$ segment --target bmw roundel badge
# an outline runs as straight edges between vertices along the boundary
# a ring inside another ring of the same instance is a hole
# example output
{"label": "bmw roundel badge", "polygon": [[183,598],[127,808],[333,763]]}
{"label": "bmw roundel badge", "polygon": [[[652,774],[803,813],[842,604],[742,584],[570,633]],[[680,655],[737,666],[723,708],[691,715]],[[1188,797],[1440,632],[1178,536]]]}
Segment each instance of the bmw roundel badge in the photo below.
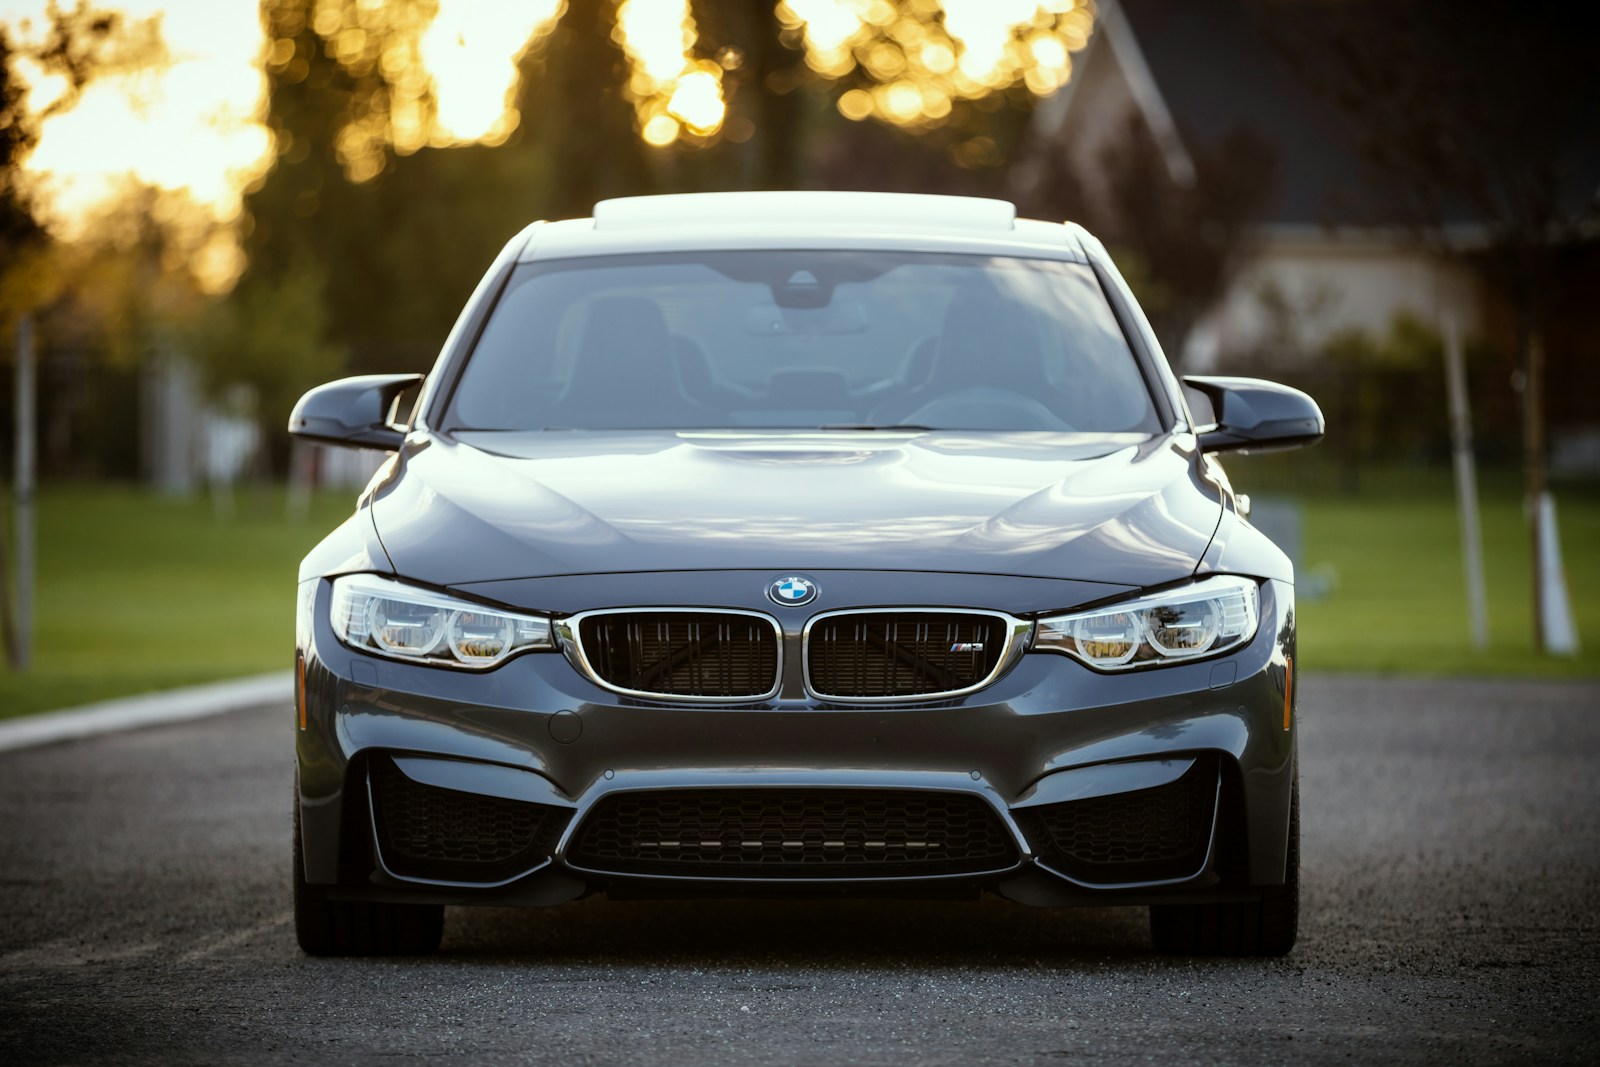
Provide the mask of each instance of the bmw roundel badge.
{"label": "bmw roundel badge", "polygon": [[777,579],[769,585],[767,592],[770,599],[783,606],[797,606],[809,603],[817,596],[818,586],[813,582],[796,574]]}

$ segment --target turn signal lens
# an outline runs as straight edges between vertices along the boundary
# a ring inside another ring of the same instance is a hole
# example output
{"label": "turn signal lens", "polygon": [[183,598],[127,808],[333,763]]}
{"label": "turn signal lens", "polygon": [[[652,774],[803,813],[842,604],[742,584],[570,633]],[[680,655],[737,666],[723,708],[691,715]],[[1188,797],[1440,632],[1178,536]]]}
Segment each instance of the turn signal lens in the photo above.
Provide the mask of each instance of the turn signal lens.
{"label": "turn signal lens", "polygon": [[1214,654],[1242,646],[1254,636],[1259,624],[1259,587],[1254,580],[1231,576],[1215,576],[1184,587],[1101,609],[1040,619],[1034,650],[1064,653],[1100,670],[1114,670],[1163,665]]}
{"label": "turn signal lens", "polygon": [[488,668],[521,651],[553,648],[549,618],[504,613],[372,575],[352,575],[334,579],[330,622],[339,638],[354,648],[396,658],[452,666]]}

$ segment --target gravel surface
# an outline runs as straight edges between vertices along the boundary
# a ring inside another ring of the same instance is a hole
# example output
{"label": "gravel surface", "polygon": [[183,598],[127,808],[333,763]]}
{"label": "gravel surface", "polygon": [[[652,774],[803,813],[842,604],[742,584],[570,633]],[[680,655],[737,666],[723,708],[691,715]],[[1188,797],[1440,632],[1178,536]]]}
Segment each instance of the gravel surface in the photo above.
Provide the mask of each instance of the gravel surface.
{"label": "gravel surface", "polygon": [[875,1064],[1593,1062],[1600,1060],[1600,685],[1313,679],[1305,681],[1302,717],[1304,893],[1300,944],[1286,960],[1194,961],[1152,955],[1143,909],[1042,911],[1005,903],[618,903],[596,898],[544,911],[451,909],[442,954],[425,960],[307,960],[295,947],[286,900],[291,762],[288,713],[269,708],[0,756],[0,875],[7,915],[0,933],[0,1063],[389,1063],[401,1058],[480,1064]]}

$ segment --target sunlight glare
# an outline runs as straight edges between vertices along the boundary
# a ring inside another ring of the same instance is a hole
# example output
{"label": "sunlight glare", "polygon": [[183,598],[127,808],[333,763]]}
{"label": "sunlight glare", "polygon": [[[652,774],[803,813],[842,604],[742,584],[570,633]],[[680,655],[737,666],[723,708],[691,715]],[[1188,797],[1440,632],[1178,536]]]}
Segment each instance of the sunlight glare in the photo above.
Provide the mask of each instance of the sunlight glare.
{"label": "sunlight glare", "polygon": [[499,143],[515,128],[519,117],[512,104],[519,80],[517,62],[530,41],[543,36],[564,7],[563,0],[540,0],[530,3],[504,4],[484,3],[480,0],[440,0],[438,13],[421,38],[420,56],[432,79],[436,104],[435,127],[429,138],[430,144]]}
{"label": "sunlight glare", "polygon": [[[212,291],[230,287],[243,263],[235,240],[217,245],[212,231],[230,225],[240,214],[243,189],[270,166],[272,142],[261,121],[267,85],[257,62],[262,34],[254,4],[211,3],[206,0],[124,0],[115,5],[131,22],[164,13],[162,32],[172,62],[155,69],[113,73],[89,84],[74,106],[45,120],[37,147],[24,163],[24,178],[44,224],[65,241],[86,237],[99,211],[136,183],[159,190],[168,201],[188,201],[192,214],[175,239],[194,243],[191,268],[202,287]],[[20,40],[35,40],[45,27],[46,0],[7,0],[0,18]],[[28,108],[41,111],[66,88],[61,78],[36,78],[25,64],[18,71],[30,85]]]}

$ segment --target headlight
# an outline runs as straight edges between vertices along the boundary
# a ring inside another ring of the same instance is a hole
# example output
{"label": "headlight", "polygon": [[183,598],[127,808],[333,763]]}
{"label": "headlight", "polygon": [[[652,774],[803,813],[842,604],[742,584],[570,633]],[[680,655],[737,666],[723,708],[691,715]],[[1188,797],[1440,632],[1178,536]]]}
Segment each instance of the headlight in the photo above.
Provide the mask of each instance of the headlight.
{"label": "headlight", "polygon": [[1119,670],[1165,665],[1219,653],[1245,645],[1256,633],[1259,621],[1259,588],[1254,580],[1230,576],[1214,576],[1184,587],[1097,609],[1039,620],[1034,650],[1066,653],[1099,670]]}
{"label": "headlight", "polygon": [[371,575],[350,575],[334,579],[330,621],[335,632],[350,647],[398,659],[480,669],[491,667],[520,651],[554,648],[549,618],[506,613]]}

